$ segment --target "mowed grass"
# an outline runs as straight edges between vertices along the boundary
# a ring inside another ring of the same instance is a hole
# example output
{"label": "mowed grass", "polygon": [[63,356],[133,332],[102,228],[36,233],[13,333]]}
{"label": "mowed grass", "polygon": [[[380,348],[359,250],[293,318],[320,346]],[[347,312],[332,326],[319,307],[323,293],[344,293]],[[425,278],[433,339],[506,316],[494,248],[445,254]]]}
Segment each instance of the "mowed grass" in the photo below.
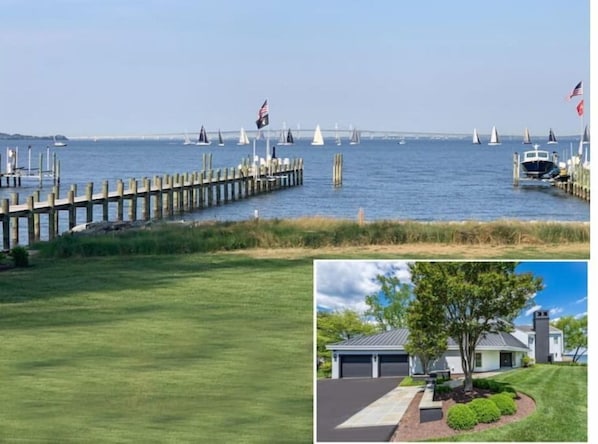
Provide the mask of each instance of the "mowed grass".
{"label": "mowed grass", "polygon": [[312,260],[255,259],[239,254],[184,255],[119,257],[58,260],[33,259],[33,267],[0,273],[0,442],[312,442]]}
{"label": "mowed grass", "polygon": [[588,438],[587,421],[587,395],[588,391],[587,378],[587,366],[536,365],[532,368],[520,369],[491,378],[499,381],[509,383],[512,387],[533,397],[536,402],[536,412],[521,421],[478,433],[468,433],[452,438],[443,438],[442,441],[520,442],[587,442]]}

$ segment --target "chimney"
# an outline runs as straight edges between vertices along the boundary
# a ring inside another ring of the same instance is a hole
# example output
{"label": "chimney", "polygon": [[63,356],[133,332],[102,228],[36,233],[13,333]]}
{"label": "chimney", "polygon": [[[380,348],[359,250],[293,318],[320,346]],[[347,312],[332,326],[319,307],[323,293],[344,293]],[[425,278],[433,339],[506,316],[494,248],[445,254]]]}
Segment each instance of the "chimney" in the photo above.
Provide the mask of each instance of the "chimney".
{"label": "chimney", "polygon": [[549,363],[549,316],[548,311],[534,311],[533,328],[535,332],[535,363]]}

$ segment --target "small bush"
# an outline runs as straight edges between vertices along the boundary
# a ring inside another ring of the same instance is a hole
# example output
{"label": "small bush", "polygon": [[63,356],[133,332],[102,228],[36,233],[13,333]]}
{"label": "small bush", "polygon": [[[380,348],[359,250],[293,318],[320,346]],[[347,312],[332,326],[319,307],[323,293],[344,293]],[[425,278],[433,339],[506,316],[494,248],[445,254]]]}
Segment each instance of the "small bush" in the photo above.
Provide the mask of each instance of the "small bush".
{"label": "small bush", "polygon": [[500,393],[501,395],[506,396],[512,399],[516,399],[518,396],[515,390],[511,387],[507,387],[508,390],[506,390]]}
{"label": "small bush", "polygon": [[489,399],[482,398],[478,398],[466,404],[475,412],[478,422],[483,423],[489,423],[494,422],[500,419],[501,413],[499,409],[494,402]]}
{"label": "small bush", "polygon": [[485,379],[475,379],[475,377],[472,381],[473,387],[483,389],[489,389],[490,385],[490,384],[489,380]]}
{"label": "small bush", "polygon": [[16,246],[10,250],[9,255],[12,257],[15,267],[27,267],[29,264],[29,254],[26,248],[20,246]]}
{"label": "small bush", "polygon": [[435,394],[443,394],[448,393],[452,391],[452,389],[450,386],[443,384],[439,384],[441,385],[436,385],[435,390]]}
{"label": "small bush", "polygon": [[532,367],[534,364],[534,359],[530,358],[529,356],[525,355],[522,359],[522,366],[525,367]]}
{"label": "small bush", "polygon": [[449,408],[447,414],[447,425],[453,429],[460,430],[465,430],[473,428],[478,422],[476,414],[468,405],[464,404],[456,404]]}
{"label": "small bush", "polygon": [[514,414],[517,410],[517,406],[514,400],[508,394],[504,393],[498,393],[500,394],[495,394],[487,398],[492,401],[496,405],[500,411],[501,415],[510,415]]}

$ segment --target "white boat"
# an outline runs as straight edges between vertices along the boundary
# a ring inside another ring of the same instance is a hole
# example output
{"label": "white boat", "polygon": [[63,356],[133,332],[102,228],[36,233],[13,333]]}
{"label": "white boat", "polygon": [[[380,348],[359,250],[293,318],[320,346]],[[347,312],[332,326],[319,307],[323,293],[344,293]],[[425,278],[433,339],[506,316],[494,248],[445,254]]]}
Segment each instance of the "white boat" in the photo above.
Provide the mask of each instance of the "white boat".
{"label": "white boat", "polygon": [[335,124],[335,142],[337,146],[340,146],[342,143],[340,136],[338,132],[338,124]]}
{"label": "white boat", "polygon": [[353,130],[350,141],[350,145],[355,145],[360,143],[360,136],[359,132],[355,129],[353,129]]}
{"label": "white boat", "polygon": [[187,132],[185,132],[184,138],[183,145],[193,145],[193,143],[190,138]]}
{"label": "white boat", "polygon": [[493,126],[491,134],[491,137],[489,142],[488,145],[493,146],[500,145],[501,143],[499,138],[498,133],[495,126]]}
{"label": "white boat", "polygon": [[317,146],[321,146],[324,145],[324,142],[321,130],[319,124],[316,127],[314,134],[313,141],[312,139],[311,145]]}
{"label": "white boat", "polygon": [[210,145],[211,143],[208,138],[207,134],[203,125],[202,125],[196,145]]}
{"label": "white boat", "polygon": [[549,133],[549,139],[547,143],[550,144],[557,144],[558,142],[552,129],[553,128],[550,128]]}
{"label": "white boat", "polygon": [[472,143],[475,144],[481,144],[481,142],[476,128],[474,128]]}
{"label": "white boat", "polygon": [[244,128],[241,128],[240,133],[239,140],[237,143],[237,145],[247,145],[250,143],[246,132],[245,132]]}
{"label": "white boat", "polygon": [[401,138],[398,142],[399,145],[403,145],[406,144],[406,140],[403,138]]}
{"label": "white boat", "polygon": [[218,146],[224,146],[224,143],[222,135],[220,129],[219,129],[218,133],[218,137],[219,143],[218,141]]}
{"label": "white boat", "polygon": [[530,134],[528,128],[526,128],[524,133],[523,144],[532,144]]}
{"label": "white boat", "polygon": [[56,147],[63,147],[67,146],[67,144],[66,142],[58,141],[56,140],[56,136],[53,136],[53,146]]}

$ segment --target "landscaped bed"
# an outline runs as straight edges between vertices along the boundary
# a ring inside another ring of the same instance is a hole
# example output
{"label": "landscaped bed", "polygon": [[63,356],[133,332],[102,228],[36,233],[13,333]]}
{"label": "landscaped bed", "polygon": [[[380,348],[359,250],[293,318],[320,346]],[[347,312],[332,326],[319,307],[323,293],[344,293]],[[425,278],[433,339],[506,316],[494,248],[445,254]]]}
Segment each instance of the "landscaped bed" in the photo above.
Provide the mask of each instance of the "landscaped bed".
{"label": "landscaped bed", "polygon": [[[443,413],[443,419],[435,421],[420,423],[419,418],[419,404],[423,393],[418,393],[411,403],[408,409],[399,424],[399,426],[391,441],[416,441],[457,435],[463,432],[449,427],[446,420],[448,411],[450,407],[458,403],[464,403],[475,398],[485,398],[491,396],[490,390],[475,389],[473,394],[469,396],[464,393],[462,388],[458,388],[449,393],[442,395],[443,403],[442,409]],[[514,399],[517,405],[517,412],[512,415],[504,415],[496,422],[484,424],[481,422],[467,432],[475,432],[484,430],[489,428],[498,427],[508,423],[520,420],[534,412],[535,408],[535,404],[533,399],[521,393],[518,393],[518,398]]]}

